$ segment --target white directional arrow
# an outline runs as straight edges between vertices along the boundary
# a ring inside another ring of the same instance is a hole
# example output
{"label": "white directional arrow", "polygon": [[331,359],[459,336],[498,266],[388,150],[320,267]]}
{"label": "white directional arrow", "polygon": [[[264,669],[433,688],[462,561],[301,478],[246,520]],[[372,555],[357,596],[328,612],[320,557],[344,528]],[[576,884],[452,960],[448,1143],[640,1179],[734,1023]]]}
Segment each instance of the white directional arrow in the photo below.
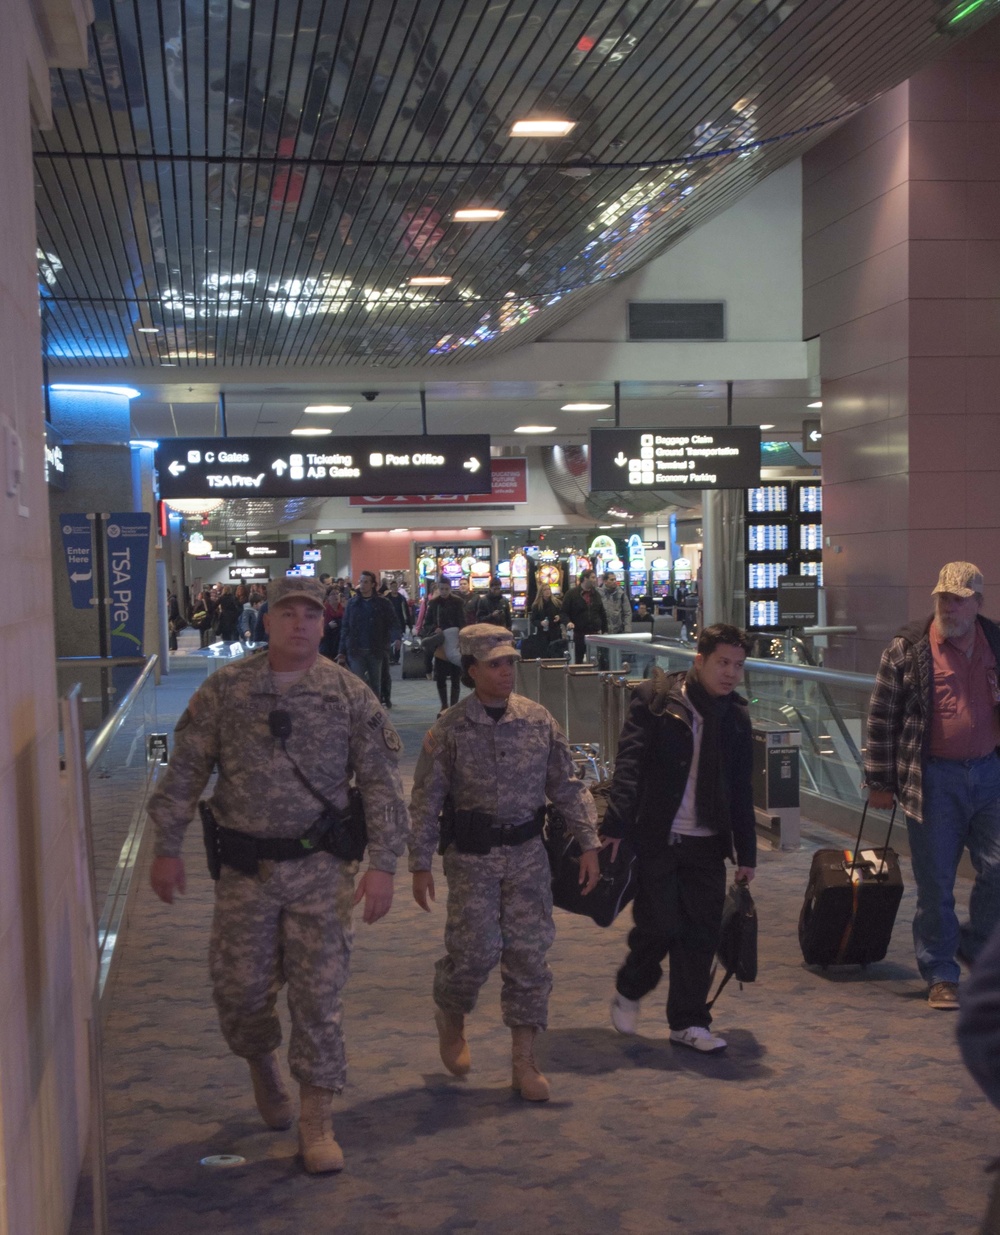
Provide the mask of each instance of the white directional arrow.
{"label": "white directional arrow", "polygon": [[171,475],[175,477],[186,470],[186,465],[181,464],[175,460],[169,464],[168,469]]}
{"label": "white directional arrow", "polygon": [[284,460],[278,459],[271,464],[272,470],[275,470],[278,476],[281,477],[284,471],[287,470],[288,465]]}
{"label": "white directional arrow", "polygon": [[71,582],[76,583],[91,580],[93,572],[89,571],[86,573],[74,573],[70,575]]}
{"label": "white directional arrow", "polygon": [[481,465],[479,461],[476,457],[472,457],[463,464],[463,468],[470,470],[470,472],[474,474],[479,470]]}
{"label": "white directional arrow", "polygon": [[618,455],[614,458],[613,462],[619,467],[623,467],[627,465],[628,459],[624,452],[619,451]]}

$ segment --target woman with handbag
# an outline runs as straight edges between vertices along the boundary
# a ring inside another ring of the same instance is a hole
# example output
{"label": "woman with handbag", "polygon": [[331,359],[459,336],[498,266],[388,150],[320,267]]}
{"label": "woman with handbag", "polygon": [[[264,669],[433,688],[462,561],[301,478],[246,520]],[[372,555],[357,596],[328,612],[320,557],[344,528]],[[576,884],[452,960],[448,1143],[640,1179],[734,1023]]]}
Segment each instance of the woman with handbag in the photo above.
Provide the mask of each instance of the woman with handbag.
{"label": "woman with handbag", "polygon": [[560,602],[552,595],[551,586],[547,583],[542,583],[530,611],[530,617],[532,632],[541,646],[546,650],[552,643],[565,641],[566,636],[562,620]]}

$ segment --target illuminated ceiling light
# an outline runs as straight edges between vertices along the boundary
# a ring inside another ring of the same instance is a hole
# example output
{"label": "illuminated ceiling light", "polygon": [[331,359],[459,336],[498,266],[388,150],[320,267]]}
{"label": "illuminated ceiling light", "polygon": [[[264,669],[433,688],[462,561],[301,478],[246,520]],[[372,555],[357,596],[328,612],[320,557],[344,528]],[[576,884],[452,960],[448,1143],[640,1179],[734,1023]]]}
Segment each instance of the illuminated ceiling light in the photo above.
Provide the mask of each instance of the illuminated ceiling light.
{"label": "illuminated ceiling light", "polygon": [[172,362],[161,362],[161,367],[177,367],[176,363]]}
{"label": "illuminated ceiling light", "polygon": [[822,400],[816,400],[818,401],[811,402],[806,405],[808,409],[820,409],[824,406]]}
{"label": "illuminated ceiling light", "polygon": [[130,387],[113,385],[98,385],[63,383],[54,383],[49,387],[53,391],[112,394],[120,394],[130,399],[140,397],[140,392]]}
{"label": "illuminated ceiling light", "polygon": [[580,402],[576,403],[569,403],[562,406],[560,410],[570,412],[594,412],[608,410],[612,405],[608,403],[601,403]]}
{"label": "illuminated ceiling light", "polygon": [[129,443],[130,447],[147,448],[154,450],[159,449],[159,442],[154,440],[136,439],[131,439]]}
{"label": "illuminated ceiling light", "polygon": [[557,426],[537,425],[528,425],[517,426],[513,432],[521,434],[537,434],[554,432]]}
{"label": "illuminated ceiling light", "polygon": [[466,221],[470,222],[483,221],[494,221],[504,217],[505,211],[491,208],[463,208],[455,211],[452,217],[456,221]]}
{"label": "illuminated ceiling light", "polygon": [[773,424],[760,424],[759,428],[762,430],[773,430],[776,426]]}
{"label": "illuminated ceiling light", "polygon": [[947,25],[953,25],[971,15],[987,3],[987,0],[968,0],[968,2],[958,9],[947,21]]}
{"label": "illuminated ceiling light", "polygon": [[246,537],[256,536],[261,533],[257,530],[248,530],[244,533]]}
{"label": "illuminated ceiling light", "polygon": [[172,360],[183,360],[198,359],[213,360],[217,357],[214,352],[203,352],[195,350],[181,350],[178,351],[166,353],[167,357]]}
{"label": "illuminated ceiling light", "polygon": [[403,527],[404,528],[396,528],[390,529],[390,534],[408,534],[411,529]]}
{"label": "illuminated ceiling light", "polygon": [[160,328],[152,327],[136,327],[136,331],[139,333],[146,333],[155,334],[160,332]]}
{"label": "illuminated ceiling light", "polygon": [[336,534],[336,529],[318,529],[315,534],[316,535]]}
{"label": "illuminated ceiling light", "polygon": [[446,286],[452,282],[452,276],[419,276],[408,279],[408,286]]}
{"label": "illuminated ceiling light", "polygon": [[324,436],[332,434],[332,429],[328,428],[296,428],[291,430],[291,435],[304,436]]}
{"label": "illuminated ceiling light", "polygon": [[570,133],[575,126],[575,122],[566,120],[554,119],[520,120],[514,123],[510,131],[510,137],[562,137]]}
{"label": "illuminated ceiling light", "polygon": [[479,532],[483,529],[479,526],[470,526],[465,529],[468,532]]}
{"label": "illuminated ceiling light", "polygon": [[311,405],[304,408],[304,413],[313,415],[342,414],[349,412],[351,409],[351,405]]}
{"label": "illuminated ceiling light", "polygon": [[224,499],[218,498],[204,498],[174,499],[165,499],[165,503],[169,508],[182,514],[196,516],[208,514],[217,509],[224,504]]}
{"label": "illuminated ceiling light", "polygon": [[536,530],[551,530],[555,525],[537,525]]}

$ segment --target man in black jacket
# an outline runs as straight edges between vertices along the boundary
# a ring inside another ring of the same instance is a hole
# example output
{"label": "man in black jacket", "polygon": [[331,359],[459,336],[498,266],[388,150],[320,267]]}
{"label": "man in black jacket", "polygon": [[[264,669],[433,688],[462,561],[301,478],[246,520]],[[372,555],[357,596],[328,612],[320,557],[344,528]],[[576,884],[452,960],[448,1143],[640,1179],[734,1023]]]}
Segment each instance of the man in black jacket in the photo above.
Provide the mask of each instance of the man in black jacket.
{"label": "man in black jacket", "polygon": [[637,885],[628,955],[618,973],[610,1017],[619,1033],[637,1033],[640,998],[654,989],[662,975],[661,961],[669,954],[670,978],[667,1011],[671,1042],[705,1052],[722,1051],[727,1042],[710,1031],[711,1018],[707,1002],[726,891],[725,859],[736,862],[736,879],[749,882],[755,874],[756,840],[752,793],[752,738],[747,701],[736,693],[750,645],[747,635],[733,626],[719,624],[702,631],[693,667],[686,673],[665,674],[659,671],[636,689],[621,735],[609,804],[601,829],[605,838],[627,837],[637,851]]}
{"label": "man in black jacket", "polygon": [[581,572],[579,585],[568,590],[563,600],[562,609],[563,621],[573,627],[575,654],[575,663],[579,664],[583,662],[586,648],[585,639],[586,634],[608,633],[607,614],[596,583],[595,570],[589,569]]}
{"label": "man in black jacket", "polygon": [[469,623],[486,623],[511,629],[512,617],[510,604],[503,593],[501,580],[495,576],[491,581],[487,592],[480,595],[466,607]]}

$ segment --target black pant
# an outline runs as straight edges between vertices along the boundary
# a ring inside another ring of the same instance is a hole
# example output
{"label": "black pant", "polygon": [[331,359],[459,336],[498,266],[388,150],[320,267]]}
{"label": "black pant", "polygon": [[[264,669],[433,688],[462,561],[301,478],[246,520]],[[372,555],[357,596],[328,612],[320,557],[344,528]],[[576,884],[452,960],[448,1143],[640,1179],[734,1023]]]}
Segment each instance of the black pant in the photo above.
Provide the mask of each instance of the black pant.
{"label": "black pant", "polygon": [[634,926],[628,937],[629,952],[617,975],[616,988],[623,997],[637,1001],[656,987],[662,975],[661,961],[669,954],[669,991],[666,1008],[670,1030],[681,1030],[694,1026],[708,1027],[712,1020],[707,1005],[713,960],[719,937],[727,880],[720,842],[714,837],[688,837],[654,855],[639,855],[637,889],[633,907]]}
{"label": "black pant", "polygon": [[579,664],[584,662],[586,650],[585,638],[587,634],[598,633],[590,631],[584,631],[580,629],[579,625],[575,625],[573,633],[574,639],[575,663]]}
{"label": "black pant", "polygon": [[434,658],[434,675],[442,709],[449,707],[447,685],[450,679],[451,687],[451,694],[450,705],[454,706],[459,700],[461,681],[461,669],[446,659]]}
{"label": "black pant", "polygon": [[389,664],[389,652],[383,654],[382,660],[381,679],[381,702],[391,704],[391,680]]}

